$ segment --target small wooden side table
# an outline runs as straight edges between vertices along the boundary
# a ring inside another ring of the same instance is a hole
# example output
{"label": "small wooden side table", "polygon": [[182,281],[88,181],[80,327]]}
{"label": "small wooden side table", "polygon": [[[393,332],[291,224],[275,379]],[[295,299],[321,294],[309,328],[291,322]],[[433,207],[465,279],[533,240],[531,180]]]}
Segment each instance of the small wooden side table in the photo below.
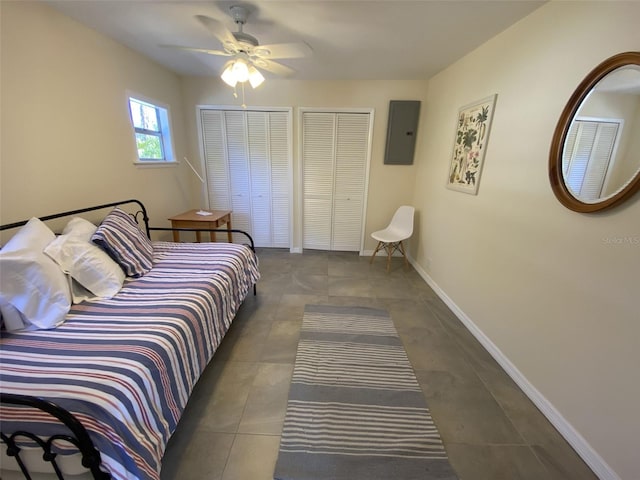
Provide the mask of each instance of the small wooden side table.
{"label": "small wooden side table", "polygon": [[[232,230],[231,215],[232,211],[212,210],[208,210],[212,215],[197,215],[198,210],[194,209],[169,218],[172,228],[217,229],[222,225],[226,224],[228,230]],[[173,242],[180,242],[180,231],[173,230]],[[210,232],[210,241],[216,242],[216,232]],[[201,231],[195,231],[197,242],[201,242]],[[228,241],[232,244],[232,233],[228,231],[227,235]]]}

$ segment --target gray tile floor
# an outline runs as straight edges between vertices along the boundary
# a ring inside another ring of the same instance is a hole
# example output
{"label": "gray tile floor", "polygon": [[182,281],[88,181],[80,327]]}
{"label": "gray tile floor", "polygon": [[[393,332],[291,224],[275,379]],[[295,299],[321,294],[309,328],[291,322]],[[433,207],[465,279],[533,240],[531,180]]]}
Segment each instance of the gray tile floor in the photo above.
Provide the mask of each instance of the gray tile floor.
{"label": "gray tile floor", "polygon": [[307,251],[303,254],[291,254],[284,250],[260,249],[259,253],[261,274],[257,296],[247,298],[215,356],[196,386],[179,426],[169,443],[163,463],[162,480],[272,480],[303,312],[304,304],[360,305],[387,309],[403,341],[444,443],[452,465],[462,480],[588,480],[597,478],[553,427],[412,268],[406,269],[400,259],[394,258],[390,273],[385,272],[385,261],[379,256],[371,267],[368,260],[353,253]]}

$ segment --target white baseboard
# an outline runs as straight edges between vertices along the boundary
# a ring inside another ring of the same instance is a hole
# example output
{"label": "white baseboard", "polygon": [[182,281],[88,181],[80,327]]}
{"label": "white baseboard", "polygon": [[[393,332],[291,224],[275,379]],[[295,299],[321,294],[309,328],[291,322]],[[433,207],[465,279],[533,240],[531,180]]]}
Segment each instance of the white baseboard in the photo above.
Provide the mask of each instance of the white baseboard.
{"label": "white baseboard", "polygon": [[538,408],[592,470],[601,480],[622,480],[617,474],[580,434],[558,411],[528,380],[482,331],[452,300],[414,259],[408,256],[409,261],[424,280],[444,302],[456,316],[516,383],[527,396]]}

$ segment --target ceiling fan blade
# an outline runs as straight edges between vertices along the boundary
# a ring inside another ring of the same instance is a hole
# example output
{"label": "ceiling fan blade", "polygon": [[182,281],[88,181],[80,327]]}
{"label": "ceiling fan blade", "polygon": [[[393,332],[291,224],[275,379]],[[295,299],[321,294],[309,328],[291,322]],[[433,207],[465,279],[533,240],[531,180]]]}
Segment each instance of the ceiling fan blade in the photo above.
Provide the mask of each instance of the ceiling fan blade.
{"label": "ceiling fan blade", "polygon": [[254,48],[253,54],[261,58],[272,59],[299,58],[311,56],[313,52],[310,46],[303,42],[298,43],[285,43],[265,45],[260,45]]}
{"label": "ceiling fan blade", "polygon": [[262,69],[280,76],[290,76],[296,72],[289,67],[276,62],[260,58],[253,60],[253,64],[258,68]]}
{"label": "ceiling fan blade", "polygon": [[211,32],[222,44],[224,48],[227,45],[237,45],[237,41],[233,34],[224,24],[219,21],[209,17],[202,15],[196,15],[196,17],[210,33]]}
{"label": "ceiling fan blade", "polygon": [[160,45],[160,47],[178,49],[203,53],[214,55],[228,56],[232,56],[233,54],[225,51],[200,48],[190,47],[175,45]]}

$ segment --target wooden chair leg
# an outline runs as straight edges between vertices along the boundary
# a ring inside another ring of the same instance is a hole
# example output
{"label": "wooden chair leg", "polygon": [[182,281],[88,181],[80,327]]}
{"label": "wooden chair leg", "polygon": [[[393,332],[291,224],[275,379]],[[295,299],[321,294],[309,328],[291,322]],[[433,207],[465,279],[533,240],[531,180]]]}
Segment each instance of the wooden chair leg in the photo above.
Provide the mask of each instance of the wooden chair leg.
{"label": "wooden chair leg", "polygon": [[409,265],[407,257],[404,248],[403,243],[401,240],[399,244],[400,250],[404,258],[405,266],[408,267]]}
{"label": "wooden chair leg", "polygon": [[380,249],[382,243],[383,242],[379,241],[375,250],[372,255],[370,259],[370,263],[371,265],[377,253]]}
{"label": "wooden chair leg", "polygon": [[387,260],[387,264],[386,271],[389,272],[390,268],[390,264],[393,251],[393,244],[386,244],[386,248],[388,256]]}

